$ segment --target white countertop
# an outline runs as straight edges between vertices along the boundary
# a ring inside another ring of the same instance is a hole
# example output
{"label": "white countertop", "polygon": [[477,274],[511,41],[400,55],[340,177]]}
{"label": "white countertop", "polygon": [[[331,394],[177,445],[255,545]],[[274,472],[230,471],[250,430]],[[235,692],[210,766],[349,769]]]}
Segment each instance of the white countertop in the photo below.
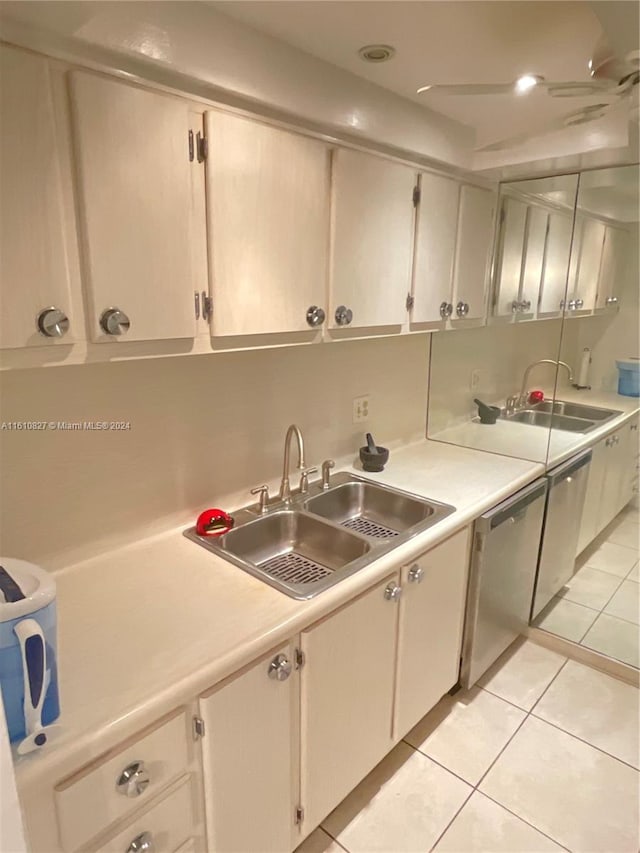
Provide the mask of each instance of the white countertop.
{"label": "white countertop", "polygon": [[569,387],[562,387],[557,392],[558,399],[620,411],[621,415],[586,433],[575,433],[558,430],[545,428],[506,420],[499,420],[493,425],[482,424],[470,420],[447,428],[431,436],[431,440],[461,445],[496,454],[512,455],[533,460],[548,460],[548,468],[559,464],[581,450],[594,444],[603,437],[616,430],[634,415],[640,408],[639,398],[626,397],[613,392],[582,391]]}
{"label": "white countertop", "polygon": [[20,787],[59,780],[257,657],[264,654],[465,525],[492,506],[544,473],[544,465],[425,440],[393,452],[384,472],[365,477],[456,506],[455,513],[310,601],[295,601],[183,537],[182,526],[91,558],[57,573],[59,644],[58,654],[62,713],[59,729],[45,749],[18,761],[16,773]]}

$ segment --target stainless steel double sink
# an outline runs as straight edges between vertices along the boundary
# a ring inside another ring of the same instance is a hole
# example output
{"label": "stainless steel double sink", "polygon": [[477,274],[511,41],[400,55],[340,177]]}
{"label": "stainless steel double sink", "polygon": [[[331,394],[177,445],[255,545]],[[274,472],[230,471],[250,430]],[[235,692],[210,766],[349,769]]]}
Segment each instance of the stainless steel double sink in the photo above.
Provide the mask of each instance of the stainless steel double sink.
{"label": "stainless steel double sink", "polygon": [[523,423],[577,433],[587,433],[620,415],[620,411],[601,408],[561,400],[551,401],[545,401],[530,405],[526,409],[518,411],[512,414],[501,414],[502,418],[510,421]]}
{"label": "stainless steel double sink", "polygon": [[243,508],[235,514],[235,527],[220,537],[199,536],[192,527],[184,532],[185,536],[295,599],[309,599],[358,571],[378,557],[427,529],[456,510],[453,506],[422,498],[345,473],[333,475],[331,486],[324,491],[319,483],[311,483],[307,493],[294,495],[287,504],[273,504],[261,515],[256,506]]}

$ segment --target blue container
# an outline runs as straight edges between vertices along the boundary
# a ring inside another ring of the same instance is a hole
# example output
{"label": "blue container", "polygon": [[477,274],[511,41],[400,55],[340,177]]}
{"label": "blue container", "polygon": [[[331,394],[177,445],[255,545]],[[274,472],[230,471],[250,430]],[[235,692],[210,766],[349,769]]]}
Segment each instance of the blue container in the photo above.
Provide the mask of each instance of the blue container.
{"label": "blue container", "polygon": [[632,359],[618,360],[615,362],[619,372],[618,387],[618,394],[631,397],[640,397],[640,359],[632,358]]}
{"label": "blue container", "polygon": [[42,747],[48,740],[47,726],[56,720],[60,715],[56,653],[57,649],[55,583],[51,575],[35,565],[13,558],[0,558],[0,688],[11,742],[18,742],[18,752],[22,754]]}

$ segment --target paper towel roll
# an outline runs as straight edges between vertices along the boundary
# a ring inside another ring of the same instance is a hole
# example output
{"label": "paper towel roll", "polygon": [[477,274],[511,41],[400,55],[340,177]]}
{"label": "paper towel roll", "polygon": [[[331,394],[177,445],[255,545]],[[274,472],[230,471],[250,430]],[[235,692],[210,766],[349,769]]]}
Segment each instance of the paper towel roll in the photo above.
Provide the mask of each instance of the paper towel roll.
{"label": "paper towel roll", "polygon": [[588,376],[591,359],[591,352],[589,348],[584,348],[582,353],[576,385],[581,388],[585,388],[589,387]]}

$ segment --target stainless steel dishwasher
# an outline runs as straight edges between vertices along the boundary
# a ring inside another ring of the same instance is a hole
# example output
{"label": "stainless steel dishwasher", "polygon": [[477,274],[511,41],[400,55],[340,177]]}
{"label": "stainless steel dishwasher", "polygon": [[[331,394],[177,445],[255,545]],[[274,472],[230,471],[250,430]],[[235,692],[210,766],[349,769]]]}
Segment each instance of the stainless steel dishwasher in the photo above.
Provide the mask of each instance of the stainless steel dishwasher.
{"label": "stainless steel dishwasher", "polygon": [[574,571],[575,556],[586,491],[589,467],[593,451],[588,449],[547,473],[548,486],[545,516],[537,577],[532,607],[531,620],[535,619],[571,577]]}
{"label": "stainless steel dishwasher", "polygon": [[543,477],[481,516],[475,524],[464,633],[460,683],[467,688],[473,685],[509,645],[527,629],[535,581],[548,481]]}

